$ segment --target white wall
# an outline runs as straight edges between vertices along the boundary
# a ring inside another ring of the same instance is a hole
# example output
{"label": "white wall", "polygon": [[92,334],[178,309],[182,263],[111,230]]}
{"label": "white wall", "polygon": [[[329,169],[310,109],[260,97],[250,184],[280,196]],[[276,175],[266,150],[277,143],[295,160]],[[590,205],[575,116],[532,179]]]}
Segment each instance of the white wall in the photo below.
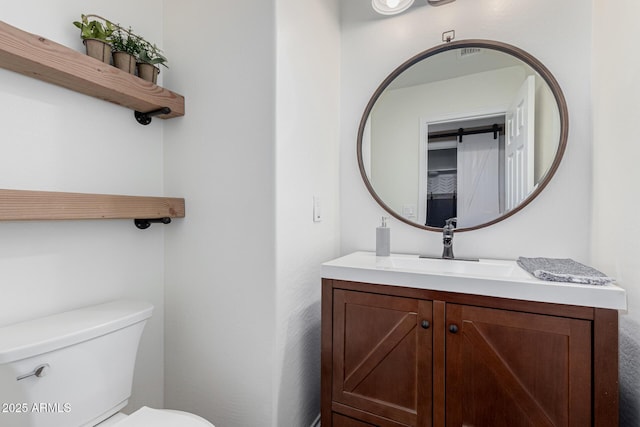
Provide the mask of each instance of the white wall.
{"label": "white wall", "polygon": [[275,310],[275,250],[275,22],[274,1],[256,0],[220,3],[203,0],[165,0],[165,50],[171,61],[171,70],[166,72],[165,84],[186,97],[186,115],[165,126],[165,182],[167,193],[184,195],[186,202],[186,218],[166,230],[166,407],[195,412],[221,427],[266,425],[273,413]]}
{"label": "white wall", "polygon": [[[368,100],[381,81],[402,62],[418,53],[441,43],[441,32],[456,29],[456,40],[477,38],[498,40],[521,47],[544,63],[559,81],[569,105],[570,131],[567,153],[554,179],[541,195],[521,212],[491,227],[457,235],[454,243],[456,255],[510,258],[518,256],[556,256],[588,261],[590,212],[591,130],[589,120],[591,48],[591,2],[582,0],[524,0],[516,2],[497,0],[459,0],[436,8],[419,2],[406,13],[382,19],[369,11],[369,2],[342,2],[342,38],[341,177],[341,252],[347,253],[357,250],[373,250],[375,246],[375,228],[385,211],[376,204],[366,189],[358,172],[355,148],[358,124]],[[391,218],[391,244],[393,252],[440,254],[442,250],[441,235],[411,227]],[[544,21],[544,31],[539,27]]]}
{"label": "white wall", "polygon": [[[337,1],[319,0],[302,4],[288,0],[227,3],[223,12],[205,0],[165,1],[165,50],[173,60],[166,84],[187,97],[186,116],[175,126],[165,128],[166,190],[186,197],[187,217],[166,233],[166,407],[195,412],[220,426],[309,426],[319,412],[319,376],[320,263],[338,255],[338,201],[339,33]],[[324,215],[321,223],[312,222],[312,196],[320,196]],[[203,49],[204,39],[211,45]]]}
{"label": "white wall", "polygon": [[[276,294],[277,322],[274,396],[276,400],[272,426],[310,426],[320,410],[320,263],[339,256],[339,73],[340,37],[338,11],[338,0],[277,0],[276,5],[277,37],[276,170],[277,289]],[[313,195],[320,198],[322,221],[313,223]]]}
{"label": "white wall", "polygon": [[640,208],[640,193],[637,186],[640,181],[640,170],[637,163],[640,158],[640,147],[637,136],[637,124],[640,113],[638,101],[640,97],[640,59],[632,53],[640,36],[640,29],[636,22],[640,12],[640,4],[635,0],[624,0],[616,2],[596,0],[594,10],[594,75],[593,84],[594,162],[594,190],[592,231],[593,235],[591,248],[594,265],[616,277],[620,285],[626,289],[628,300],[628,313],[620,317],[620,388],[621,392],[620,413],[620,426],[633,427],[640,425],[640,270],[637,265],[640,258],[640,223],[637,219],[637,213]]}
{"label": "white wall", "polygon": [[[25,222],[0,222],[0,326],[14,322],[120,298],[136,298],[151,302],[155,307],[154,314],[146,326],[139,351],[132,398],[128,410],[144,405],[162,407],[163,401],[163,228],[155,227],[143,232],[134,227],[133,221],[105,220],[99,221]],[[0,188],[140,195],[162,195],[162,124],[156,122],[145,128],[136,123],[130,110],[5,70],[0,68],[0,84],[2,135],[0,139]],[[26,0],[3,4],[1,19],[9,24],[84,52],[78,29],[71,24],[83,13],[96,13],[127,25],[160,44],[162,40],[162,8],[153,0],[136,1],[114,0],[107,3],[91,0],[66,0],[62,2],[44,2],[40,0]],[[125,140],[118,140],[115,135],[126,134]]]}

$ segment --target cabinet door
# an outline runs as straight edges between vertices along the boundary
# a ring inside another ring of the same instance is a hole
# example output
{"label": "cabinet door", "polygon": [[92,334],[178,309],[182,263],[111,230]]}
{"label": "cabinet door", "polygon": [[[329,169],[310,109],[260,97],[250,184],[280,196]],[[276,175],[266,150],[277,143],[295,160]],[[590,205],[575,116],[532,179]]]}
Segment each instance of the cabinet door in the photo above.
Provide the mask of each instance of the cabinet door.
{"label": "cabinet door", "polygon": [[428,301],[335,289],[333,310],[333,381],[332,400],[410,426],[431,427],[431,395],[432,303]]}
{"label": "cabinet door", "polygon": [[376,427],[375,425],[363,422],[359,420],[353,418],[347,417],[337,413],[332,413],[332,427]]}
{"label": "cabinet door", "polygon": [[386,418],[382,418],[368,413],[359,412],[352,417],[336,412],[332,412],[332,427],[408,427],[404,424],[395,422]]}
{"label": "cabinet door", "polygon": [[591,425],[591,321],[485,308],[448,304],[446,310],[446,426],[451,427],[471,426],[478,427],[548,427],[555,426],[582,427]]}

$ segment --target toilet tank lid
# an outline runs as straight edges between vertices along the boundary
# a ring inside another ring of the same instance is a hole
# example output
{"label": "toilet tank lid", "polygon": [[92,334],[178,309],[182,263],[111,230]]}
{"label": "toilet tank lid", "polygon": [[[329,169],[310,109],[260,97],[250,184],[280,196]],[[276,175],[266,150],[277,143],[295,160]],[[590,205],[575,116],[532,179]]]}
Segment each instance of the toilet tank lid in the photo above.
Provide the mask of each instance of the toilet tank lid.
{"label": "toilet tank lid", "polygon": [[148,319],[152,315],[153,305],[147,302],[130,300],[118,300],[111,302],[82,308],[62,313],[18,323],[0,328],[0,364],[5,364],[31,357],[82,342],[123,328]]}

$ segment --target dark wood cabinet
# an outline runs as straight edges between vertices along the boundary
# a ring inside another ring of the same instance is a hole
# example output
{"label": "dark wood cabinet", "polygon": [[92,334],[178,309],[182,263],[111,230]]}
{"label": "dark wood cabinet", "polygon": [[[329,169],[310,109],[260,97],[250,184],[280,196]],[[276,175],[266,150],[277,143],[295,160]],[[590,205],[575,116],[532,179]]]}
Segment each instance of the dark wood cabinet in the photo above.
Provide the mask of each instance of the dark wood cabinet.
{"label": "dark wood cabinet", "polygon": [[332,416],[333,426],[336,427],[374,427],[374,425],[352,418],[342,415],[338,413],[333,413]]}
{"label": "dark wood cabinet", "polygon": [[446,365],[446,426],[503,426],[516,427],[589,426],[591,421],[591,321],[462,305],[451,304],[447,306]]}
{"label": "dark wood cabinet", "polygon": [[426,324],[422,327],[421,323],[431,320],[431,302],[407,298],[348,291],[337,289],[334,294],[333,331],[333,401],[366,411],[406,425],[415,426],[431,426],[427,421],[431,418],[431,345],[432,341],[430,325]]}
{"label": "dark wood cabinet", "polygon": [[475,296],[399,287],[323,279],[322,336],[322,427],[414,426],[419,427],[532,427],[557,426],[576,427],[617,425],[617,311],[611,310]]}

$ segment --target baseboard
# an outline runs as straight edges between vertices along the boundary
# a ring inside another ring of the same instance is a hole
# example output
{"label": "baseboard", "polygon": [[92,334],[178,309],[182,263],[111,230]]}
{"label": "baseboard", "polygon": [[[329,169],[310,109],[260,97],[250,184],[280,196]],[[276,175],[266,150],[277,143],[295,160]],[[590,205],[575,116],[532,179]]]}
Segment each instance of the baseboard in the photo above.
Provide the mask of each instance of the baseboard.
{"label": "baseboard", "polygon": [[314,421],[311,426],[312,427],[321,427],[321,418],[320,414],[319,414]]}

